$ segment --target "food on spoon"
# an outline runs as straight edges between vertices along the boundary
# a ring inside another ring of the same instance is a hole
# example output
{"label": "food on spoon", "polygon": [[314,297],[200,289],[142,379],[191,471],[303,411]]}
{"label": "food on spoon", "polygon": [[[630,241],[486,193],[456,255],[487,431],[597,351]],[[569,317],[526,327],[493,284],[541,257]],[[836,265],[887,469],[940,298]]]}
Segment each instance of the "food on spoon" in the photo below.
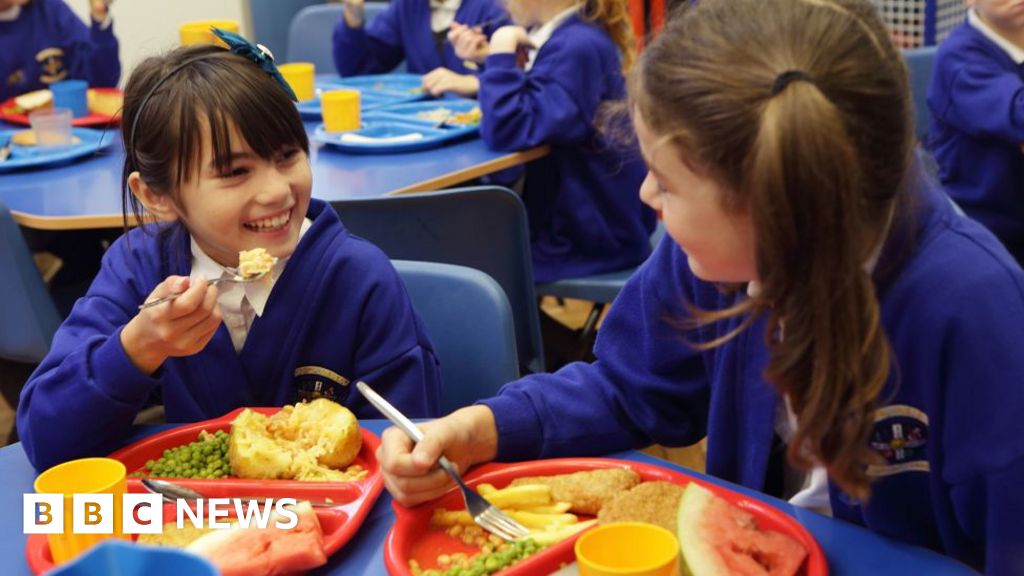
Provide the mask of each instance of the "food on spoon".
{"label": "food on spoon", "polygon": [[552,498],[557,501],[566,501],[572,504],[571,511],[579,514],[596,515],[603,505],[619,493],[628,490],[641,482],[640,476],[633,470],[626,468],[609,468],[605,469],[592,470],[552,476],[524,477],[513,480],[509,486],[517,486],[525,484],[543,484],[551,487]]}
{"label": "food on spoon", "polygon": [[298,524],[289,530],[276,527],[277,521],[286,522],[290,520],[274,511],[271,515],[266,528],[258,528],[253,521],[246,529],[237,524],[231,528],[210,531],[189,544],[185,549],[208,559],[216,566],[222,576],[265,576],[294,573],[308,570],[326,564],[327,557],[324,547],[323,532],[317,516],[308,502],[301,502],[288,508],[298,516]]}
{"label": "food on spoon", "polygon": [[238,276],[243,279],[250,279],[268,273],[279,259],[269,254],[265,248],[255,248],[250,250],[243,250],[239,252],[239,257]]}
{"label": "food on spoon", "polygon": [[692,481],[686,488],[678,510],[678,537],[681,547],[682,560],[692,576],[725,576],[739,574],[753,574],[775,576],[789,576],[795,574],[808,554],[801,543],[780,532],[760,530],[751,514],[715,495],[707,489]]}
{"label": "food on spoon", "polygon": [[615,495],[599,510],[598,519],[601,524],[622,521],[644,522],[660,526],[674,533],[677,533],[677,512],[685,488],[677,484],[661,481],[653,481],[642,483],[624,492]]}
{"label": "food on spoon", "polygon": [[53,95],[51,91],[47,89],[42,89],[23,94],[14,98],[14,106],[7,111],[17,114],[27,114],[33,111],[42,109],[52,107],[53,103]]}
{"label": "food on spoon", "polygon": [[358,421],[347,408],[323,398],[286,407],[271,417],[246,409],[232,421],[229,457],[233,474],[242,478],[344,481],[361,479],[368,471],[353,463],[360,450],[362,441]]}

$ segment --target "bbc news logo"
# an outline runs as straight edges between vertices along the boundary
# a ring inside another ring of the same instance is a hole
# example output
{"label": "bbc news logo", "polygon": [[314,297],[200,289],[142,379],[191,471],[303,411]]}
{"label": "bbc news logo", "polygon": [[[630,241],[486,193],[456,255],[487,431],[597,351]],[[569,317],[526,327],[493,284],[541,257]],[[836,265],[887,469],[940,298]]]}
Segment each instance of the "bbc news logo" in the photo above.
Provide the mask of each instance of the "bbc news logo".
{"label": "bbc news logo", "polygon": [[[258,500],[235,498],[212,498],[195,500],[179,499],[174,506],[176,527],[182,530],[187,521],[197,528],[227,529],[236,525],[248,529],[252,523],[264,530],[273,522],[274,527],[284,530],[296,528],[299,516],[289,508],[298,502],[292,498]],[[165,505],[160,494],[122,494],[121,499],[121,522],[123,534],[158,534],[163,532]],[[72,499],[72,532],[76,534],[114,534],[114,494],[73,494]],[[32,494],[23,494],[23,531],[27,534],[64,534],[65,499],[63,494]]]}

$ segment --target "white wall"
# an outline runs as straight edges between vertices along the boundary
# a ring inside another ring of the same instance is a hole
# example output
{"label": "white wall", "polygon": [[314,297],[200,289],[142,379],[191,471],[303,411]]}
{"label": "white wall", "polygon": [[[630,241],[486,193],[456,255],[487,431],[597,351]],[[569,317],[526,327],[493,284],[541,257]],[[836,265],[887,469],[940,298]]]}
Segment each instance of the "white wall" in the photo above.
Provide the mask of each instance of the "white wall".
{"label": "white wall", "polygon": [[[178,28],[181,23],[195,20],[214,19],[234,20],[240,22],[242,35],[250,36],[251,29],[248,11],[249,2],[245,0],[117,0],[110,6],[114,29],[120,44],[120,57],[122,66],[121,87],[135,65],[147,56],[165,51],[178,44]],[[89,23],[89,0],[65,0],[85,22]]]}

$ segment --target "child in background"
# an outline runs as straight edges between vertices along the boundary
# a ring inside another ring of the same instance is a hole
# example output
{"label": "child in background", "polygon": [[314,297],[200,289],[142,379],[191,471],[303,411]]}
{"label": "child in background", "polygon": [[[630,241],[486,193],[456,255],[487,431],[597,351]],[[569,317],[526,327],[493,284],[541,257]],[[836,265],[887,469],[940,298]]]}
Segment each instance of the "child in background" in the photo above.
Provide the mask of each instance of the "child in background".
{"label": "child in background", "polygon": [[392,0],[384,11],[371,21],[366,22],[364,0],[343,0],[345,5],[342,18],[335,27],[333,38],[334,58],[340,76],[389,72],[405,59],[408,72],[424,75],[424,88],[434,95],[450,92],[467,96],[476,95],[477,82],[474,74],[455,53],[452,44],[446,41],[449,29],[458,23],[476,27],[489,37],[494,30],[509,22],[506,11],[493,0]]}
{"label": "child in background", "polygon": [[[650,171],[639,194],[663,216],[668,236],[623,289],[600,330],[594,364],[574,363],[553,374],[532,375],[504,387],[497,396],[421,427],[426,437],[414,448],[401,431],[386,430],[379,455],[388,488],[399,501],[409,505],[435,498],[451,485],[433,463],[442,452],[463,471],[474,463],[608,453],[657,443],[679,447],[708,437],[707,473],[870,528],[886,536],[937,550],[993,575],[1019,574],[1024,562],[1024,439],[1018,422],[1024,406],[1024,273],[989,231],[961,215],[913,160],[914,137],[905,68],[873,6],[865,0],[706,0],[676,15],[643,54],[631,86],[635,126]],[[772,446],[788,446],[788,460]]]}
{"label": "child in background", "polygon": [[[307,136],[288,89],[268,56],[239,37],[225,34],[232,51],[216,46],[187,47],[145,60],[135,69],[126,87],[122,135],[126,151],[123,180],[127,223],[129,202],[136,217],[162,220],[126,232],[106,253],[99,275],[56,334],[50,353],[25,385],[17,412],[18,429],[31,463],[40,470],[70,458],[108,453],[127,437],[137,412],[155,399],[164,405],[169,422],[188,422],[216,417],[242,406],[278,406],[323,396],[348,406],[359,418],[377,414],[348,384],[360,379],[371,383],[411,416],[437,415],[440,399],[440,377],[436,359],[400,278],[385,255],[373,245],[349,235],[328,203],[312,199]],[[278,260],[269,275],[258,282],[209,284],[208,279],[234,277],[241,249],[264,248]],[[141,304],[176,294],[176,299],[140,310]]]}
{"label": "child in background", "polygon": [[[630,66],[634,52],[634,41],[627,13],[628,0],[509,0],[508,9],[517,23],[535,28],[529,35],[521,26],[510,26],[497,30],[490,40],[484,71],[480,76],[481,134],[488,146],[500,150],[521,150],[545,144],[551,145],[551,154],[527,165],[523,197],[529,216],[535,280],[545,282],[625,269],[640,264],[650,253],[649,235],[655,225],[655,213],[643,205],[636,193],[645,175],[642,160],[634,148],[608,143],[594,125],[603,108],[624,98],[623,69]],[[524,69],[519,67],[516,56],[522,46],[532,47]]]}
{"label": "child in background", "polygon": [[114,34],[108,7],[111,0],[90,0],[91,26],[87,28],[68,6],[61,0],[0,0],[0,97],[0,101],[31,91],[45,88],[55,82],[66,79],[83,79],[94,87],[115,87],[120,77],[119,44]]}
{"label": "child in background", "polygon": [[1024,3],[1017,0],[973,0],[966,22],[952,32],[939,48],[927,101],[932,114],[928,145],[938,162],[940,179],[949,193],[964,210],[995,233],[1019,262],[1024,263],[1024,110]]}

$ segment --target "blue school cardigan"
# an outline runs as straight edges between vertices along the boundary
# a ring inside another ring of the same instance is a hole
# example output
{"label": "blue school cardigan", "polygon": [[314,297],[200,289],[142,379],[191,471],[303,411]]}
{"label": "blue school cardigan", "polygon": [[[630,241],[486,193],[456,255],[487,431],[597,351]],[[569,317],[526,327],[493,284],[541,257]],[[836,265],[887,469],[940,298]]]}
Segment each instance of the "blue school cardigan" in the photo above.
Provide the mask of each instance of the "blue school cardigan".
{"label": "blue school cardigan", "polygon": [[[529,73],[517,67],[514,54],[490,55],[480,79],[481,133],[487,145],[498,150],[517,151],[549,143],[552,153],[527,165],[523,198],[528,212],[535,280],[545,282],[637,267],[650,253],[649,235],[655,225],[655,214],[639,199],[639,188],[647,171],[635,145],[606,138],[595,125],[601,108],[623,99],[625,92],[619,51],[603,29],[574,15],[561,24],[538,52]],[[631,127],[618,124],[611,129],[618,134],[628,134]]]}
{"label": "blue school cardigan", "polygon": [[[430,24],[430,9],[428,0],[392,0],[384,11],[360,28],[349,28],[342,17],[336,25],[333,34],[333,56],[338,73],[343,76],[389,72],[405,59],[409,73],[423,74],[441,66],[462,74],[472,73],[463,64],[463,60],[456,56],[450,42],[445,41],[439,53]],[[463,0],[455,15],[455,21],[467,25],[483,24],[483,31],[489,37],[497,28],[510,23],[508,15],[498,2],[491,0]]]}
{"label": "blue school cardigan", "polygon": [[278,406],[322,395],[348,406],[360,419],[380,416],[348,383],[365,379],[405,413],[421,417],[438,416],[441,385],[438,362],[402,281],[386,256],[372,244],[350,235],[328,204],[314,199],[307,214],[313,222],[276,282],[263,315],[255,319],[241,352],[235,351],[227,328],[222,324],[205,349],[190,357],[170,358],[151,376],[144,375],[129,360],[120,341],[121,330],[155,286],[169,275],[190,275],[189,235],[176,225],[155,236],[137,228],[114,243],[105,255],[97,278],[57,332],[50,352],[25,385],[17,412],[18,431],[30,461],[38,470],[75,457],[107,454],[129,435],[134,415],[155,397],[164,404],[168,422],[189,422],[215,418],[242,406]]}
{"label": "blue school cardigan", "polygon": [[48,87],[51,83],[65,79],[83,79],[94,87],[111,87],[117,84],[121,72],[117,42],[112,25],[103,30],[97,22],[87,27],[62,0],[34,0],[21,7],[20,15],[13,21],[0,23],[0,101],[30,91]]}
{"label": "blue school cardigan", "polygon": [[[994,237],[976,222],[957,214],[942,192],[925,185],[915,192],[912,216],[895,222],[875,274],[883,326],[893,350],[893,366],[870,441],[882,462],[868,470],[874,478],[870,502],[859,502],[830,485],[833,515],[895,539],[932,548],[992,574],[1020,574],[1024,563],[1024,435],[1019,427],[1024,401],[1024,273]],[[768,357],[763,319],[724,345],[706,352],[693,351],[687,341],[706,342],[737,327],[741,317],[685,334],[679,326],[688,301],[705,310],[723,309],[746,297],[744,291],[727,293],[693,275],[681,250],[667,236],[619,295],[599,333],[594,364],[574,363],[553,374],[533,375],[507,385],[493,398],[482,402],[494,411],[499,437],[499,460],[513,460],[607,453],[657,443],[673,446],[689,445],[707,436],[707,473],[763,491],[779,396],[762,376]]]}
{"label": "blue school cardigan", "polygon": [[933,114],[927,144],[938,163],[940,178],[946,190],[967,213],[990,229],[1020,262],[1024,262],[1024,153],[1020,147],[1024,142],[1024,65],[1016,65],[1006,52],[966,22],[955,30],[939,47],[927,102]]}

